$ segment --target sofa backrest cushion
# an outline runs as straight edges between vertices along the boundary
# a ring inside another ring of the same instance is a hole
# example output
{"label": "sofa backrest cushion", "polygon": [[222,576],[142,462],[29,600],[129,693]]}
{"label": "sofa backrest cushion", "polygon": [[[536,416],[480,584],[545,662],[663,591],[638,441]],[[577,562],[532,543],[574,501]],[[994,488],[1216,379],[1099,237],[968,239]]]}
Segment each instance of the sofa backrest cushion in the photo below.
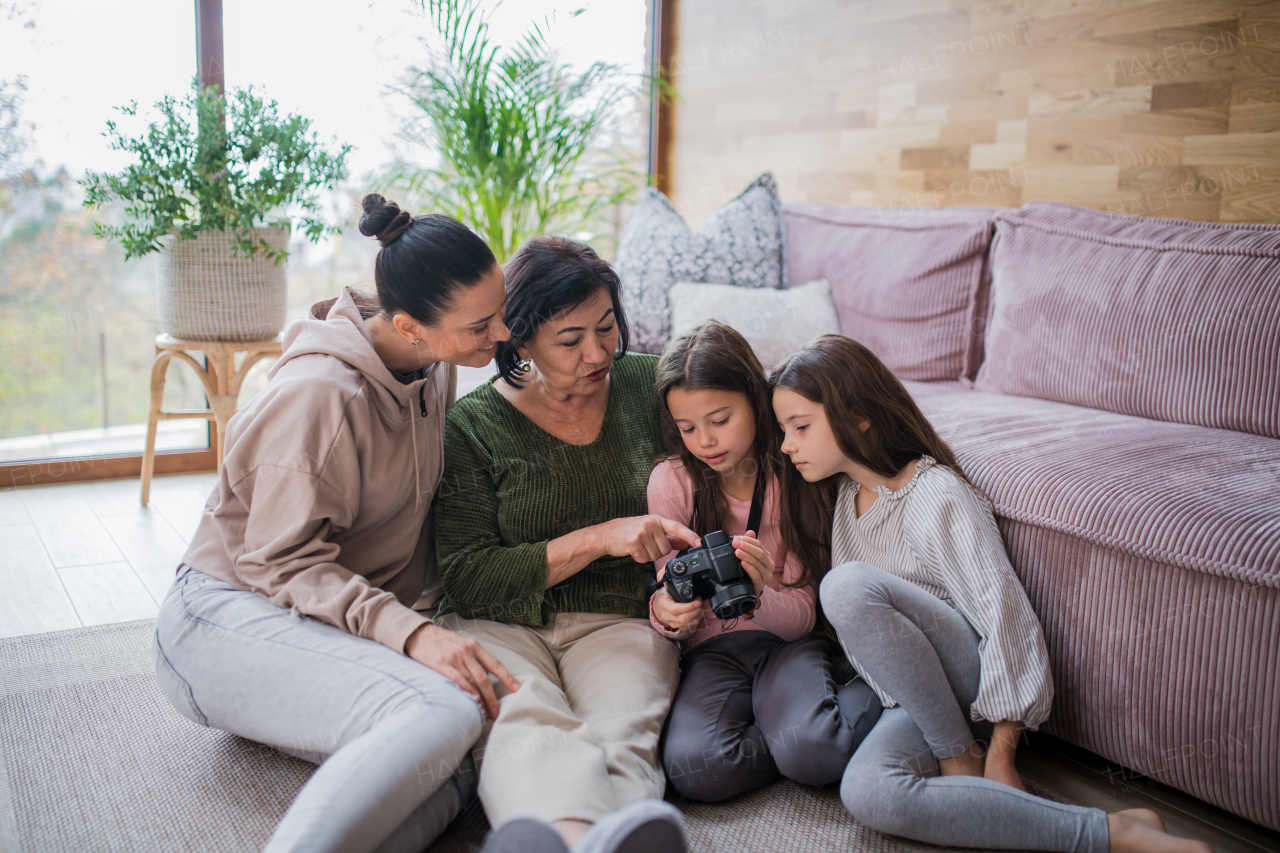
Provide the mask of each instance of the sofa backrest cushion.
{"label": "sofa backrest cushion", "polygon": [[996,210],[992,208],[882,208],[795,202],[783,204],[787,238],[788,281],[796,283],[822,278],[828,279],[843,333],[869,347],[899,378],[925,381],[971,379],[981,359],[981,338],[972,333],[985,308],[985,267]]}
{"label": "sofa backrest cushion", "polygon": [[999,214],[992,252],[990,310],[986,325],[985,357],[975,383],[977,389],[1057,401],[1160,420],[1280,437],[1280,226],[1189,222],[1110,214],[1057,203],[1035,202]]}

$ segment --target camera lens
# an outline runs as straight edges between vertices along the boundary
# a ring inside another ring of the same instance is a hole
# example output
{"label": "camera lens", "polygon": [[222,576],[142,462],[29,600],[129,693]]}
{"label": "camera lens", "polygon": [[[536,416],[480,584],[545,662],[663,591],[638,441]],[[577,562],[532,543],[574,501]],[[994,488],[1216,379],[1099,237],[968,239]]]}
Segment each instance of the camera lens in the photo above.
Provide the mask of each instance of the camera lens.
{"label": "camera lens", "polygon": [[711,597],[710,602],[713,611],[718,618],[726,620],[743,616],[754,610],[758,603],[758,598],[752,584],[735,583],[723,586]]}

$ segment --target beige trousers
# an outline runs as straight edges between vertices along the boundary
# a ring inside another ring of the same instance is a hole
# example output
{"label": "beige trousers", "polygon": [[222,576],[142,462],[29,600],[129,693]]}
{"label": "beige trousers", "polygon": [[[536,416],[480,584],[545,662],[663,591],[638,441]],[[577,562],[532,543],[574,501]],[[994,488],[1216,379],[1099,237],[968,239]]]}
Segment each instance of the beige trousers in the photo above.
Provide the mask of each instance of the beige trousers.
{"label": "beige trousers", "polygon": [[494,681],[500,703],[499,717],[488,724],[475,753],[480,760],[479,797],[491,824],[496,827],[517,816],[533,816],[547,821],[570,818],[594,822],[634,800],[663,797],[666,785],[657,750],[661,731],[679,680],[679,648],[653,631],[647,620],[600,614],[561,613],[547,626],[538,627],[463,618],[451,613],[437,620],[441,626],[475,638],[507,668],[522,686],[513,694]]}

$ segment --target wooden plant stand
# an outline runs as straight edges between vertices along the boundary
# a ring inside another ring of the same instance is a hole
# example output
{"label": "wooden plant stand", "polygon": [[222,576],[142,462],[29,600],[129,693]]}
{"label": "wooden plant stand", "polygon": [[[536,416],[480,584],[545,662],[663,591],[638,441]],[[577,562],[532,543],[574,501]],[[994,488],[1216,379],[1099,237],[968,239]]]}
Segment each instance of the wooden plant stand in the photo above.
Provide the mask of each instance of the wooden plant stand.
{"label": "wooden plant stand", "polygon": [[[155,442],[159,420],[191,418],[204,418],[214,423],[216,436],[215,454],[217,469],[222,465],[227,424],[237,407],[237,399],[246,373],[261,359],[280,355],[282,351],[282,337],[256,342],[200,341],[181,340],[162,333],[155,340],[156,354],[151,377],[151,395],[147,434],[141,476],[141,504],[147,505],[155,460]],[[210,405],[210,409],[162,411],[163,395],[168,365],[175,358],[187,363],[194,371],[204,386]],[[194,351],[204,353],[208,362],[207,369],[191,355]],[[242,351],[246,356],[237,370],[234,356]]]}

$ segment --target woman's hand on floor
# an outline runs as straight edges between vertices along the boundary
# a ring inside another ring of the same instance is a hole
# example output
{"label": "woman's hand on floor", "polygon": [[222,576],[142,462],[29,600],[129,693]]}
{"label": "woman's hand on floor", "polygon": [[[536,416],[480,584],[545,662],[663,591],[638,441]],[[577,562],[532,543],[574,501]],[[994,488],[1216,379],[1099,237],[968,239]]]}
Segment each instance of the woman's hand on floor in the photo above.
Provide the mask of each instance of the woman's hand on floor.
{"label": "woman's hand on floor", "polygon": [[405,652],[408,656],[451,679],[466,692],[481,702],[488,716],[495,719],[498,714],[498,701],[489,677],[492,673],[510,692],[519,689],[519,683],[494,656],[484,649],[478,641],[431,623],[425,623],[411,634],[405,645]]}

